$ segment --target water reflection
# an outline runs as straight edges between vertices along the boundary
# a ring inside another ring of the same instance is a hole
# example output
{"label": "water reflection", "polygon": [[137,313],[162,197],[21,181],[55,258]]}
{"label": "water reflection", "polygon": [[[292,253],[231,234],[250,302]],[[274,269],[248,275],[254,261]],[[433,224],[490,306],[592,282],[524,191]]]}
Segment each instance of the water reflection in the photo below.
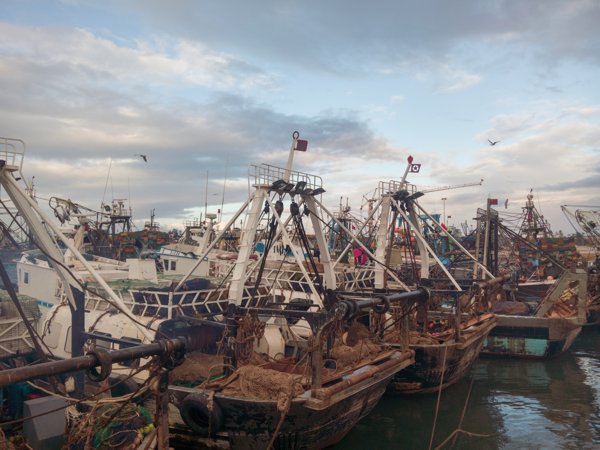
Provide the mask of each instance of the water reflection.
{"label": "water reflection", "polygon": [[[443,392],[433,447],[440,444],[458,426],[471,381],[473,385],[462,428],[473,433],[494,435],[490,437],[474,437],[462,435],[455,441],[454,449],[585,449],[600,448],[600,326],[584,330],[573,346],[572,351],[550,361],[537,361],[502,359],[481,359],[463,381]],[[379,448],[384,449],[426,449],[429,445],[437,395],[406,397],[388,395],[367,418],[360,423],[337,447],[345,449]]]}

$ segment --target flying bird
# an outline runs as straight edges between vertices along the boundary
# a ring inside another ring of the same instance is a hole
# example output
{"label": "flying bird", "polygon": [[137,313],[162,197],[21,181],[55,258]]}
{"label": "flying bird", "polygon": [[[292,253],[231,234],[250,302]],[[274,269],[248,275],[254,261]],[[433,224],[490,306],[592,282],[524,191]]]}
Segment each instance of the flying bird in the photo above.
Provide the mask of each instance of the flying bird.
{"label": "flying bird", "polygon": [[493,146],[500,142],[501,141],[492,141],[488,139],[488,141],[491,147],[492,146]]}
{"label": "flying bird", "polygon": [[142,158],[145,161],[143,162],[147,162],[147,155],[141,154],[137,154],[133,156],[138,156]]}

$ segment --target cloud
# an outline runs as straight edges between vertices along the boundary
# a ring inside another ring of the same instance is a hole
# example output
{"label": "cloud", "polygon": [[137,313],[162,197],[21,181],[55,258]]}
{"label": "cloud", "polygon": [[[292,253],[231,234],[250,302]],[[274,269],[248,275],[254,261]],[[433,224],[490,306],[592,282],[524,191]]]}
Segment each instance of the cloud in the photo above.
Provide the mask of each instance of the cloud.
{"label": "cloud", "polygon": [[[235,48],[257,60],[275,61],[279,64],[296,66],[298,70],[320,71],[353,77],[375,71],[401,70],[409,73],[434,61],[463,60],[453,65],[465,74],[444,86],[449,90],[463,89],[478,82],[475,66],[483,61],[497,64],[499,55],[512,55],[520,59],[535,59],[548,67],[562,62],[585,61],[596,65],[600,57],[597,49],[600,39],[596,29],[600,19],[600,4],[590,0],[535,0],[524,2],[499,1],[495,2],[468,1],[457,4],[441,0],[426,0],[418,2],[400,2],[392,0],[378,0],[367,3],[354,3],[350,9],[343,0],[315,3],[308,7],[302,2],[282,2],[274,0],[260,0],[252,2],[215,2],[191,0],[177,0],[167,3],[155,0],[109,3],[109,8],[123,8],[141,15],[146,27],[173,36],[206,43],[214,48]],[[479,58],[471,59],[465,56],[472,49],[479,50]],[[225,32],[221,23],[229,24]],[[446,74],[451,76],[450,81],[459,74]]]}
{"label": "cloud", "polygon": [[[510,198],[515,207],[532,186],[553,203],[591,197],[598,166],[599,108],[594,92],[576,85],[595,73],[578,71],[587,64],[597,71],[599,4],[590,1],[462,2],[460,6],[444,1],[403,2],[381,1],[348,5],[340,0],[313,4],[260,0],[253,2],[161,1],[99,2],[70,1],[71,22],[55,13],[0,23],[0,120],[5,134],[25,139],[29,143],[24,172],[35,176],[41,193],[58,192],[95,205],[103,195],[131,196],[136,211],[143,213],[155,207],[161,216],[180,218],[208,201],[217,206],[227,171],[226,203],[233,205],[247,196],[247,172],[249,163],[285,164],[293,130],[309,140],[309,152],[296,155],[296,169],[324,176],[329,202],[336,204],[342,195],[356,203],[382,179],[400,179],[409,153],[424,165],[415,182],[431,185],[454,185],[485,179],[484,187],[449,190],[447,206],[454,217],[470,218],[488,194]],[[448,142],[457,137],[469,145],[458,162],[425,147],[434,129]],[[283,103],[296,93],[285,91],[294,81],[306,88],[305,108]],[[435,114],[452,108],[453,116],[478,117],[449,131],[446,118]],[[131,27],[105,29],[100,17],[133,22]],[[328,92],[334,85],[352,94],[353,104]],[[387,112],[401,102],[407,114],[394,117],[373,112]],[[78,15],[96,13],[73,29],[55,24],[78,22]],[[439,194],[430,194],[422,200],[439,209]],[[544,96],[533,101],[521,97],[528,89]],[[413,127],[416,138],[407,138],[398,131]],[[429,89],[436,99],[416,97]],[[486,144],[488,137],[502,142],[493,148]],[[149,154],[147,165],[132,155]],[[519,71],[528,71],[526,82],[516,75]]]}
{"label": "cloud", "polygon": [[231,89],[242,90],[258,86],[267,87],[273,83],[265,73],[248,63],[225,53],[212,51],[200,42],[165,38],[151,42],[139,41],[129,42],[127,47],[99,37],[84,29],[38,28],[0,22],[0,53],[6,58],[3,70],[15,72],[10,66],[14,61],[36,70],[32,74],[53,76],[57,71],[75,80],[82,76],[91,77],[97,82],[123,82],[133,84],[145,83],[157,85],[173,85],[177,82],[220,89]]}

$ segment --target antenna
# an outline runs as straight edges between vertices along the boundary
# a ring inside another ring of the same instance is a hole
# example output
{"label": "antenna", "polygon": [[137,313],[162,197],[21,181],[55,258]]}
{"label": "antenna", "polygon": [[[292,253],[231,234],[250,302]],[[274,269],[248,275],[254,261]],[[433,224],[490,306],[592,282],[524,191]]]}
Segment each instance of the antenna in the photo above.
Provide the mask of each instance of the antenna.
{"label": "antenna", "polygon": [[105,186],[102,199],[102,205],[104,204],[106,192],[110,175],[111,168],[112,162],[112,158],[109,158],[109,166],[106,179]]}
{"label": "antenna", "polygon": [[229,159],[229,154],[227,154],[226,157],[225,174],[223,184],[222,198],[221,207],[219,214],[218,220],[220,223],[224,205],[225,192],[228,173]]}
{"label": "antenna", "polygon": [[207,169],[206,174],[206,179],[205,198],[205,209],[204,216],[206,217],[207,212],[208,194],[208,186],[209,172]]}

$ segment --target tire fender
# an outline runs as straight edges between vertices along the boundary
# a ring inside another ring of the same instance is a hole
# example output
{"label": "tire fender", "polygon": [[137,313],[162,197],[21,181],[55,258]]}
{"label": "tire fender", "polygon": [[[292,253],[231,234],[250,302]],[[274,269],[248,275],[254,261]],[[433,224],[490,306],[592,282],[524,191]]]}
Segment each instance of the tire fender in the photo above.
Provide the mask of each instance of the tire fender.
{"label": "tire fender", "polygon": [[181,403],[180,408],[180,413],[184,421],[193,431],[202,436],[209,436],[209,431],[213,434],[219,432],[223,424],[223,414],[221,409],[216,401],[212,401],[212,408],[209,409],[207,395],[198,393],[193,393],[186,396]]}

